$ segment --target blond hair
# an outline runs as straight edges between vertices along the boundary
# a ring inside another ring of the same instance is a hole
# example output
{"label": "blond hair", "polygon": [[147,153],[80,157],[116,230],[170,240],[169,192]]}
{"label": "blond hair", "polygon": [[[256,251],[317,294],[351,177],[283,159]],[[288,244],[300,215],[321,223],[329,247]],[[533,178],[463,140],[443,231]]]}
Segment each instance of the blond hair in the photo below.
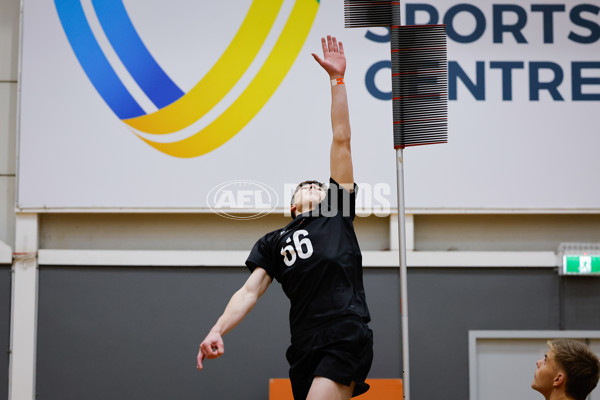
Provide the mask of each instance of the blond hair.
{"label": "blond hair", "polygon": [[587,345],[578,341],[567,339],[555,339],[547,342],[549,348],[553,351],[554,359],[558,365],[566,373],[566,382],[565,391],[567,395],[577,400],[585,400],[588,395],[597,385],[600,375],[600,362],[598,358]]}

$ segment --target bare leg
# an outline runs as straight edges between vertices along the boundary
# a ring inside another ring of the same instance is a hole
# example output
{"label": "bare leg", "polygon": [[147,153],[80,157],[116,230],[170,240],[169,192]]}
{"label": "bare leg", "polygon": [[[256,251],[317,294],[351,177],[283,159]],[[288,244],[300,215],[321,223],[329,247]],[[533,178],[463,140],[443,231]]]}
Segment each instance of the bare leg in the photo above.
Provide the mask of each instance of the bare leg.
{"label": "bare leg", "polygon": [[347,400],[351,399],[355,384],[353,381],[350,386],[346,386],[333,381],[327,378],[321,377],[315,377],[313,381],[306,400]]}

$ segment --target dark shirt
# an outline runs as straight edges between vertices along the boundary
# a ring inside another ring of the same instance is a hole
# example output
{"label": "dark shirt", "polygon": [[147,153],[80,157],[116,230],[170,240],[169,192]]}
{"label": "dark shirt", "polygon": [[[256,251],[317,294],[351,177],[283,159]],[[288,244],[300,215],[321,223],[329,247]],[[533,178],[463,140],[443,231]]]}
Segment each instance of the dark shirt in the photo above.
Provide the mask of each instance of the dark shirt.
{"label": "dark shirt", "polygon": [[252,271],[257,267],[261,267],[274,279],[280,282],[284,291],[291,303],[289,318],[292,336],[301,334],[309,330],[341,316],[352,315],[360,317],[366,322],[371,321],[366,302],[362,274],[362,257],[354,229],[356,184],[352,194],[341,187],[331,178],[330,185],[325,198],[315,210],[299,215],[284,228],[268,233],[256,242],[246,262],[247,267]]}

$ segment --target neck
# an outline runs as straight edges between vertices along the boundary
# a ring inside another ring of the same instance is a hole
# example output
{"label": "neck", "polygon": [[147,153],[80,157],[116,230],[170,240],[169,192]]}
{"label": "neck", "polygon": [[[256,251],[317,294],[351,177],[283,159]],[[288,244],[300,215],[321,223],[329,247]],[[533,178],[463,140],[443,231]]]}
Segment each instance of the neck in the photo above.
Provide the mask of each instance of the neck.
{"label": "neck", "polygon": [[544,396],[546,397],[546,400],[574,400],[573,398],[567,395],[565,394],[567,393],[556,391],[552,391],[548,396]]}
{"label": "neck", "polygon": [[317,203],[309,202],[308,203],[302,204],[300,209],[297,209],[297,215],[298,215],[312,211],[316,209],[317,207]]}

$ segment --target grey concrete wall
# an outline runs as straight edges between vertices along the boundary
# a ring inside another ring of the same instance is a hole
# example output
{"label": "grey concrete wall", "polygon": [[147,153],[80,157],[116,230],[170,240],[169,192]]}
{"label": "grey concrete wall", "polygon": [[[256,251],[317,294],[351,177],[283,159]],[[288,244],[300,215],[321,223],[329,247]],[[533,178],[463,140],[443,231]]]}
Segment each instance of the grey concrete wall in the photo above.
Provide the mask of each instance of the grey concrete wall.
{"label": "grey concrete wall", "polygon": [[581,279],[581,277],[566,277],[562,279],[561,312],[561,324],[563,329],[576,330],[589,330],[591,329],[600,330],[600,278],[592,279]]}
{"label": "grey concrete wall", "polygon": [[[277,283],[273,284],[256,307],[240,325],[225,337],[226,355],[220,359],[207,361],[205,371],[195,370],[195,359],[199,344],[222,312],[229,298],[245,281],[249,273],[241,268],[162,268],[158,269],[134,268],[41,268],[40,275],[38,342],[37,353],[37,399],[173,399],[267,399],[269,378],[287,377],[286,349],[290,341],[287,322],[288,302]],[[366,283],[374,321],[372,327],[376,336],[376,352],[386,357],[378,357],[372,370],[373,377],[400,377],[398,303],[396,299],[398,281],[391,270],[374,270],[367,273]]]}
{"label": "grey concrete wall", "polygon": [[[220,314],[232,293],[244,282],[248,274],[243,268],[131,268],[41,267],[40,274],[37,379],[38,399],[172,399],[268,399],[268,378],[288,376],[284,354],[289,340],[287,321],[288,303],[277,283],[273,284],[250,315],[235,329],[225,337],[226,355],[220,359],[207,361],[205,371],[195,370],[195,357],[199,343]],[[562,324],[565,329],[600,329],[600,279],[573,278],[561,279],[552,269],[474,269],[414,268],[409,270],[409,286],[412,392],[413,398],[463,400],[468,398],[468,359],[467,332],[474,329],[556,330]],[[371,325],[375,336],[375,358],[370,378],[395,378],[401,376],[398,275],[395,269],[367,268],[365,272],[365,284],[373,321]]]}
{"label": "grey concrete wall", "polygon": [[[559,312],[558,289],[559,276],[550,269],[432,269],[420,268],[409,270],[409,315],[411,370],[411,395],[416,399],[433,399],[464,400],[469,398],[468,346],[468,330],[558,330]],[[535,360],[532,360],[532,375]]]}
{"label": "grey concrete wall", "polygon": [[[596,277],[561,277],[553,269],[508,268],[504,269],[440,268],[415,268],[409,270],[409,316],[411,363],[411,395],[418,399],[438,399],[459,400],[468,399],[469,393],[468,352],[468,330],[600,330],[600,279]],[[531,359],[531,374],[533,375],[536,359]]]}
{"label": "grey concrete wall", "polygon": [[11,270],[10,266],[0,265],[0,400],[8,399],[8,381],[9,359],[10,333],[11,292]]}

